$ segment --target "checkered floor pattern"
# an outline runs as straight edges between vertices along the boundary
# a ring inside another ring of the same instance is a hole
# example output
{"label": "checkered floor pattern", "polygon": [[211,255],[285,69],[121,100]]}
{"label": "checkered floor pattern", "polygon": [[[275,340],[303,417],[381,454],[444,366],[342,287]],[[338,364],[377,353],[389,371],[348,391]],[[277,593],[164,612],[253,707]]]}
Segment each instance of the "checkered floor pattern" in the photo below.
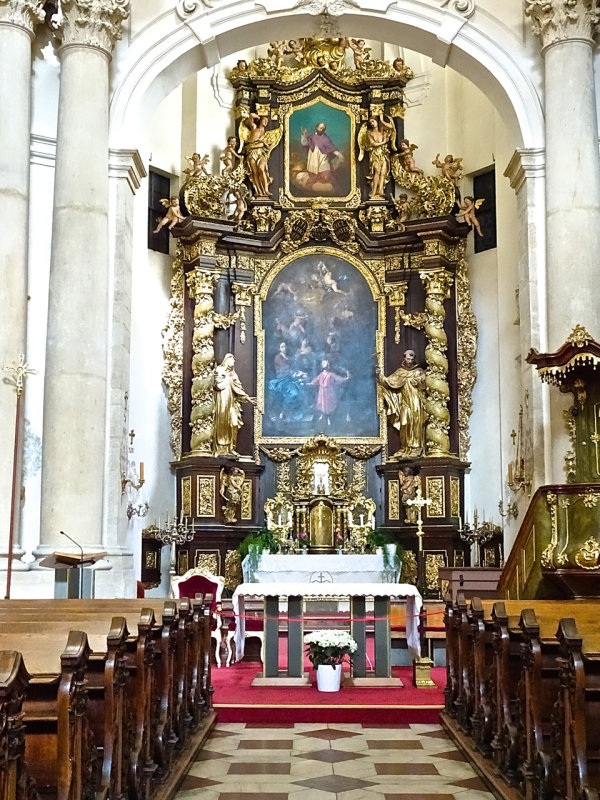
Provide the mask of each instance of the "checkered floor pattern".
{"label": "checkered floor pattern", "polygon": [[494,800],[492,796],[439,725],[407,724],[390,727],[355,724],[273,724],[227,723],[217,725],[210,739],[194,761],[176,796],[176,800],[472,800]]}

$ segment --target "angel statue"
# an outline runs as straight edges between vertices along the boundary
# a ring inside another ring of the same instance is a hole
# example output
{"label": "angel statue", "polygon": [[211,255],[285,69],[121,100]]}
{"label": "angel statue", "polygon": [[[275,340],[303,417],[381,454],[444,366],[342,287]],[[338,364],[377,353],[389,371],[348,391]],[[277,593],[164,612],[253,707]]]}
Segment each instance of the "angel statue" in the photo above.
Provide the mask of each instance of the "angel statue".
{"label": "angel statue", "polygon": [[370,58],[370,54],[371,48],[365,47],[365,39],[350,39],[349,46],[352,50],[355,69],[360,70],[364,66],[364,62]]}
{"label": "angel statue", "polygon": [[457,187],[463,175],[462,158],[456,158],[451,154],[446,155],[443,162],[440,159],[440,154],[438,153],[432,164],[440,169],[444,177],[449,180]]}
{"label": "angel statue", "polygon": [[234,199],[234,206],[233,211],[228,218],[233,221],[236,227],[240,225],[242,219],[248,208],[247,199],[249,192],[248,187],[242,184],[242,185],[234,187],[230,192]]}
{"label": "angel statue", "polygon": [[234,135],[227,138],[227,144],[220,157],[220,161],[222,162],[222,173],[229,174],[233,172],[238,165],[237,162],[243,160],[243,157],[236,152],[238,144],[237,138]]}
{"label": "angel statue", "polygon": [[483,234],[480,223],[476,216],[475,212],[483,203],[485,199],[479,199],[475,200],[473,196],[466,196],[460,204],[458,213],[456,215],[457,222],[464,222],[468,224],[477,231],[479,236],[483,236]]}
{"label": "angel statue", "polygon": [[401,139],[399,146],[399,157],[403,168],[407,172],[424,175],[423,170],[417,167],[414,158],[414,151],[418,149],[417,145],[411,144],[408,139]]}
{"label": "angel statue", "polygon": [[269,43],[269,47],[267,53],[268,58],[275,64],[276,68],[281,68],[284,56],[287,52],[286,40],[277,40]]}
{"label": "angel statue", "polygon": [[248,175],[256,196],[261,197],[270,197],[269,187],[273,180],[269,173],[268,166],[268,160],[272,151],[280,141],[282,134],[281,126],[268,132],[267,128],[269,121],[268,117],[251,113],[241,121],[239,128],[239,138],[243,146],[242,150]]}
{"label": "angel statue", "polygon": [[362,161],[365,152],[369,152],[370,162],[370,172],[366,179],[371,183],[371,189],[368,196],[373,199],[384,199],[384,189],[389,179],[390,167],[390,148],[395,151],[395,127],[391,118],[382,114],[377,117],[370,117],[367,122],[362,125],[358,135],[359,153],[358,161]]}
{"label": "angel statue", "polygon": [[190,178],[199,177],[202,175],[208,176],[209,174],[206,169],[206,165],[208,162],[210,157],[207,155],[201,157],[198,153],[195,153],[191,156],[185,159],[190,163],[190,167],[184,169],[183,172],[187,174]]}
{"label": "angel statue", "polygon": [[181,212],[179,205],[179,201],[177,196],[172,196],[170,199],[164,198],[159,201],[167,210],[165,216],[160,219],[157,226],[153,232],[155,234],[161,231],[164,226],[168,224],[168,229],[170,230],[177,224],[184,221],[184,217]]}
{"label": "angel statue", "polygon": [[245,477],[244,471],[238,467],[233,467],[228,474],[223,467],[220,472],[220,494],[224,501],[222,505],[224,516],[227,523],[237,523],[237,512],[242,500]]}

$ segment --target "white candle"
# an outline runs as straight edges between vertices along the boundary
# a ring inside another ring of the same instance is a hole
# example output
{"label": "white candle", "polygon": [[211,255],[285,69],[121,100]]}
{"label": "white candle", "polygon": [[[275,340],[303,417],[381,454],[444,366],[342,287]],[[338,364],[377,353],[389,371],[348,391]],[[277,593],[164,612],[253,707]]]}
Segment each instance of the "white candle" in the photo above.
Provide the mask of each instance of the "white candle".
{"label": "white candle", "polygon": [[363,526],[364,522],[364,515],[362,514],[360,514],[360,525]]}
{"label": "white candle", "polygon": [[280,511],[278,521],[278,525],[281,526],[282,524],[282,515]]}
{"label": "white candle", "polygon": [[462,519],[460,515],[459,514],[458,521],[458,530],[461,531],[462,531],[463,527],[462,526]]}

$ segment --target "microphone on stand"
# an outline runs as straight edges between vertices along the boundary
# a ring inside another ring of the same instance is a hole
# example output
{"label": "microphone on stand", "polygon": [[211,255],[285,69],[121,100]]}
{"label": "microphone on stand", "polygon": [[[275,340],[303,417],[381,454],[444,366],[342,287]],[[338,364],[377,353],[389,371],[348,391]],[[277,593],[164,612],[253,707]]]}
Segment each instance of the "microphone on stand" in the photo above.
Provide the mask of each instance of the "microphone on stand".
{"label": "microphone on stand", "polygon": [[80,549],[81,553],[81,563],[79,567],[79,599],[81,599],[82,592],[83,586],[82,581],[83,575],[82,571],[83,567],[84,556],[84,552],[82,547],[75,539],[65,532],[61,530],[59,533],[64,536],[76,545]]}

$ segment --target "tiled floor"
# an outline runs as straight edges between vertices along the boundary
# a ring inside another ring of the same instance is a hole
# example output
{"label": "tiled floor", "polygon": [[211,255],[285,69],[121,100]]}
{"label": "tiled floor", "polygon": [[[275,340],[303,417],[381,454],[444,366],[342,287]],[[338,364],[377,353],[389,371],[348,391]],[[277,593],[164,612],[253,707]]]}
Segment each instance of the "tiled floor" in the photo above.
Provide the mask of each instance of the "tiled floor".
{"label": "tiled floor", "polygon": [[492,795],[438,725],[413,724],[394,727],[369,727],[358,724],[297,724],[290,726],[231,723],[218,725],[182,784],[175,800],[335,800],[494,800]]}

